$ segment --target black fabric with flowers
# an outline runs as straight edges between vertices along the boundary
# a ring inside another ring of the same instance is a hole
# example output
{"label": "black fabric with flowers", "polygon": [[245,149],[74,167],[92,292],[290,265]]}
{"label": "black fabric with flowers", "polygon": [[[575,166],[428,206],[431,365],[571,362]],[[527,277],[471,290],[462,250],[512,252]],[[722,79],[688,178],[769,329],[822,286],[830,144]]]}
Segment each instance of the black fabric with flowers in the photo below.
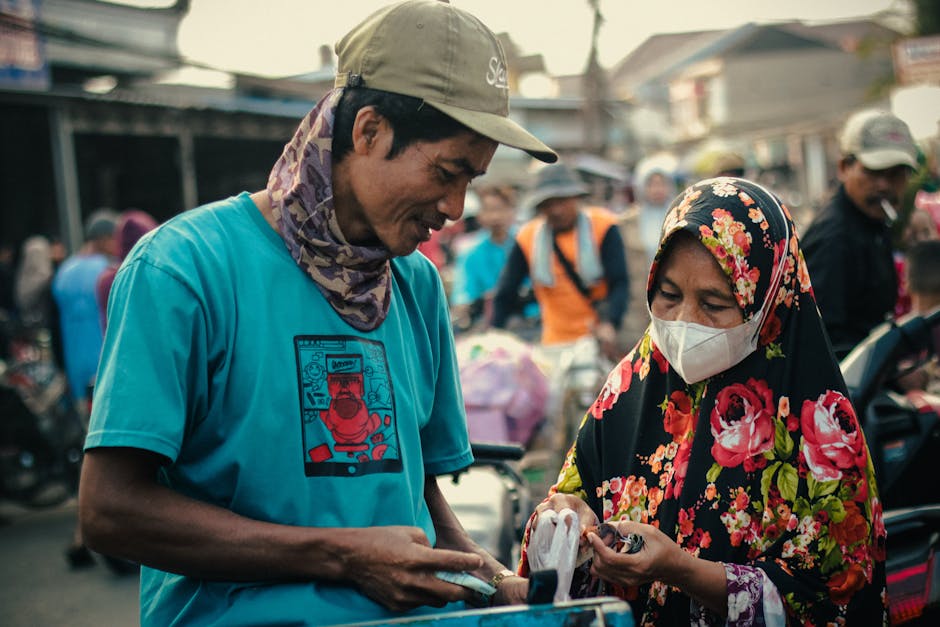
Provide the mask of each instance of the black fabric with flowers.
{"label": "black fabric with flowers", "polygon": [[[604,520],[630,519],[655,525],[685,550],[704,559],[762,570],[776,587],[792,624],[886,624],[884,557],[885,531],[868,449],[836,362],[828,347],[799,244],[787,208],[761,187],[746,180],[723,178],[699,182],[678,197],[665,218],[659,251],[650,272],[649,298],[661,254],[671,237],[680,230],[690,232],[710,251],[729,280],[746,321],[760,315],[765,298],[775,299],[765,311],[757,350],[735,366],[698,384],[686,385],[646,334],[613,371],[586,417],[552,491],[577,494]],[[690,597],[656,581],[638,590],[600,589],[632,600],[641,626],[690,624]],[[729,569],[729,624],[758,624],[761,596],[739,588]],[[581,580],[572,594],[598,593],[597,585]],[[784,272],[779,290],[767,294],[775,270]]]}

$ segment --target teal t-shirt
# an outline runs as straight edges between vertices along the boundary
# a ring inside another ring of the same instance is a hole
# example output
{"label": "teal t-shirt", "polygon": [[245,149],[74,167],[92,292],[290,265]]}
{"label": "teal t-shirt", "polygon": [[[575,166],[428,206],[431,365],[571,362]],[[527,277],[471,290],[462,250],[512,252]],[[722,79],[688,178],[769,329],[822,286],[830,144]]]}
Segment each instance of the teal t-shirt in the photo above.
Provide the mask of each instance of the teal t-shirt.
{"label": "teal t-shirt", "polygon": [[[434,266],[420,253],[392,260],[393,289],[388,317],[375,331],[358,332],[335,313],[311,279],[295,264],[278,234],[267,224],[247,193],[180,214],[140,240],[116,276],[109,301],[108,322],[86,447],[137,447],[169,458],[160,480],[179,492],[254,519],[301,526],[344,527],[411,525],[423,528],[433,545],[436,536],[423,495],[424,474],[442,474],[468,466],[472,461],[444,290]],[[315,582],[288,583],[204,581],[144,567],[141,571],[141,621],[143,625],[324,625],[386,618],[389,613],[351,587]]]}

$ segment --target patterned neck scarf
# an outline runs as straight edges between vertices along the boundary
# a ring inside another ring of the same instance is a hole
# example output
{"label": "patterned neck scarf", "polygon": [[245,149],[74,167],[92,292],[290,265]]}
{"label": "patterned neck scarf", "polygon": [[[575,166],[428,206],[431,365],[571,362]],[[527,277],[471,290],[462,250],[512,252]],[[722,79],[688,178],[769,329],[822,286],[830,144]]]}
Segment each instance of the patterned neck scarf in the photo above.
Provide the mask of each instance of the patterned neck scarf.
{"label": "patterned neck scarf", "polygon": [[347,241],[339,226],[333,202],[333,192],[331,175],[333,126],[336,107],[343,89],[333,89],[315,106],[300,124],[293,138],[286,146],[269,177],[267,188],[278,230],[294,260],[313,280],[333,308],[343,320],[361,332],[374,330],[385,320],[390,304],[391,252],[383,246],[374,247],[353,245]]}

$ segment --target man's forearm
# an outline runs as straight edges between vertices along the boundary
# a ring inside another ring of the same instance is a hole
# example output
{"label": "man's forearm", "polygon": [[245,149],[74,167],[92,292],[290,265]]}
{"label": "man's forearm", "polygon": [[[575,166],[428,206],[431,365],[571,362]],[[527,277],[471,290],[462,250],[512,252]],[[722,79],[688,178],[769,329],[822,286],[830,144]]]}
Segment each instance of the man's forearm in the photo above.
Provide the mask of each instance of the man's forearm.
{"label": "man's forearm", "polygon": [[[158,484],[131,465],[101,465],[102,450],[94,450],[85,456],[80,499],[80,519],[86,540],[91,548],[166,571],[204,579],[242,580],[341,579],[345,576],[343,562],[336,557],[350,550],[347,533],[340,530],[289,526],[250,519],[220,507],[192,499]],[[102,480],[101,472],[118,473],[119,479]]]}
{"label": "man's forearm", "polygon": [[443,495],[437,483],[437,477],[430,476],[426,478],[425,491],[425,497],[437,535],[437,547],[476,553],[484,559],[484,566],[479,572],[475,573],[481,579],[488,580],[505,568],[498,560],[473,541],[461,524]]}

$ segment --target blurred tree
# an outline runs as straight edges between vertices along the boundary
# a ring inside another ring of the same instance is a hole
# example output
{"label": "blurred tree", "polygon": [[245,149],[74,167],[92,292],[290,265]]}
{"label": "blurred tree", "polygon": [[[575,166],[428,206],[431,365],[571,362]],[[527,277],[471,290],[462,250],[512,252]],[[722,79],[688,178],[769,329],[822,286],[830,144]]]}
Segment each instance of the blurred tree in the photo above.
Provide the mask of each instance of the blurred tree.
{"label": "blurred tree", "polygon": [[915,17],[915,35],[922,36],[940,34],[940,3],[935,0],[909,0],[913,6]]}

